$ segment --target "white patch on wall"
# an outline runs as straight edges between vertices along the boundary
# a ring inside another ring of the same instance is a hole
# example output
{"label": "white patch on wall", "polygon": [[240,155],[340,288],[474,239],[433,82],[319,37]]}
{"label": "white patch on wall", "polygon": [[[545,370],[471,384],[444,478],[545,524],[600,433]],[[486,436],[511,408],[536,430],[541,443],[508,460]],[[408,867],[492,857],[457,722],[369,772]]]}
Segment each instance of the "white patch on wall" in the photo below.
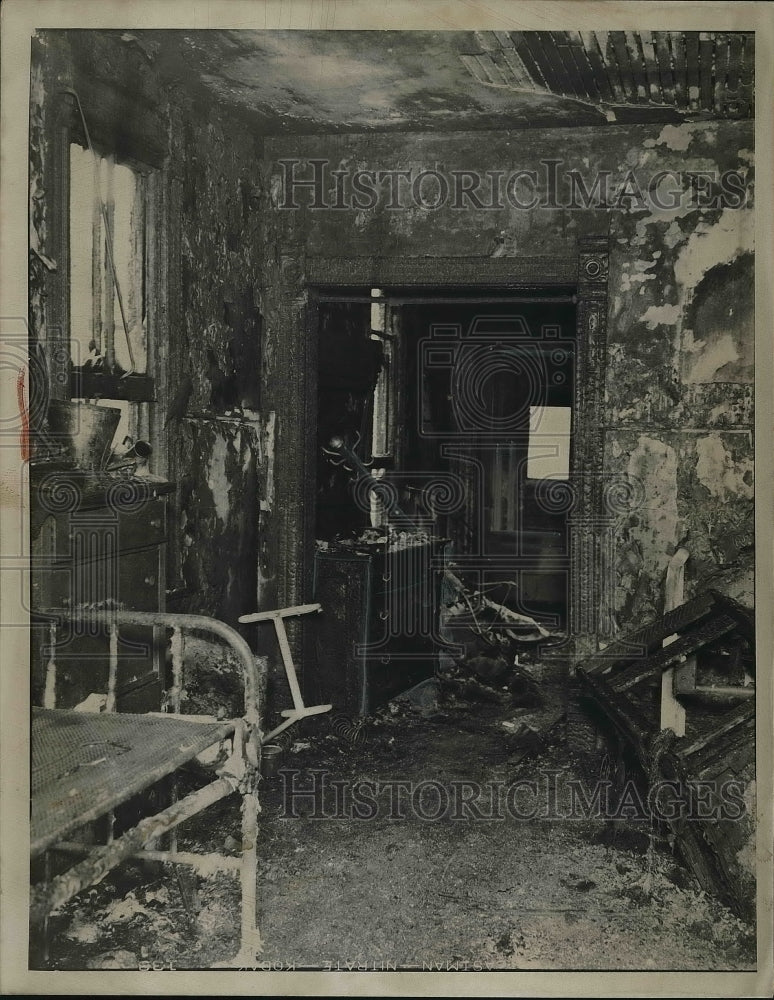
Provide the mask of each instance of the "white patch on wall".
{"label": "white patch on wall", "polygon": [[694,354],[698,355],[691,367],[686,381],[693,383],[705,383],[713,381],[716,374],[726,365],[738,361],[740,356],[733,336],[729,334],[720,337],[711,343],[695,338],[688,333],[684,347],[686,354]]}
{"label": "white patch on wall", "polygon": [[714,433],[696,440],[695,447],[697,453],[696,474],[700,482],[714,496],[724,500],[728,495],[752,499],[754,495],[754,486],[752,480],[749,484],[744,481],[745,473],[753,471],[753,462],[749,458],[739,462],[735,462],[732,455],[725,447],[720,434]]}
{"label": "white patch on wall", "polygon": [[686,151],[694,138],[694,131],[687,125],[665,125],[661,131],[656,141],[657,146],[663,144],[669,149],[676,151]]}
{"label": "white patch on wall", "polygon": [[744,252],[752,252],[754,248],[754,214],[750,211],[725,208],[717,221],[713,223],[700,222],[689,238],[675,261],[674,273],[678,283],[685,290],[694,288],[705,273],[717,265],[728,263]]}
{"label": "white patch on wall", "polygon": [[266,496],[260,502],[260,509],[264,511],[271,511],[274,503],[274,476],[275,452],[276,411],[270,411],[265,428],[263,453],[265,457],[266,473]]}
{"label": "white patch on wall", "polygon": [[208,485],[212,493],[216,514],[225,526],[228,516],[230,507],[229,500],[229,486],[226,473],[227,445],[224,437],[219,434],[215,437],[209,468]]}
{"label": "white patch on wall", "polygon": [[641,317],[647,323],[649,330],[654,330],[659,325],[673,326],[677,324],[681,316],[681,307],[678,305],[651,305]]}

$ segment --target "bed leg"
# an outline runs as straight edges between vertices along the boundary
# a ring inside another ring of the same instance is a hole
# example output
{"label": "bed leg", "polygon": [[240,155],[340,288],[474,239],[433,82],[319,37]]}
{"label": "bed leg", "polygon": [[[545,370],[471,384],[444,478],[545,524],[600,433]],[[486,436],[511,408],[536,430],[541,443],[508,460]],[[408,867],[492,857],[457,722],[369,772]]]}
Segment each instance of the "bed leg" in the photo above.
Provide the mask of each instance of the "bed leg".
{"label": "bed leg", "polygon": [[252,967],[263,950],[263,946],[256,918],[257,898],[257,841],[258,825],[257,820],[259,809],[257,790],[249,790],[242,795],[242,846],[241,869],[241,943],[237,961],[240,966]]}

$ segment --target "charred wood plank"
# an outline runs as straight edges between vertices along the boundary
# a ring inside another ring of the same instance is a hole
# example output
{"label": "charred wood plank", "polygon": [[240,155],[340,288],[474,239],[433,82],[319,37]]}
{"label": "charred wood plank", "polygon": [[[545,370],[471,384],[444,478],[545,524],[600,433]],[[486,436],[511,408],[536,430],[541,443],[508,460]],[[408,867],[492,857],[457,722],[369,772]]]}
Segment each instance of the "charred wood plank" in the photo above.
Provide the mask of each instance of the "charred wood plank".
{"label": "charred wood plank", "polygon": [[602,85],[596,73],[592,70],[580,32],[576,31],[565,31],[568,40],[571,54],[574,61],[578,76],[582,82],[583,91],[589,100],[596,102],[607,97],[607,91],[603,96]]}
{"label": "charred wood plank", "polygon": [[578,32],[597,90],[602,101],[611,102],[616,101],[616,96],[608,76],[608,72],[595,31]]}
{"label": "charred wood plank", "polygon": [[[636,39],[642,51],[642,60],[644,64],[647,81],[647,95],[650,101],[657,104],[663,103],[661,87],[661,81],[657,59],[651,32],[646,30],[642,30],[636,33],[627,32],[627,36],[632,38],[631,44],[635,44]],[[638,67],[640,77],[642,63]]]}
{"label": "charred wood plank", "polygon": [[699,38],[699,73],[700,101],[702,110],[713,111],[713,68],[714,40],[712,34],[708,32],[701,32]]}
{"label": "charred wood plank", "polygon": [[723,116],[726,112],[727,80],[729,65],[729,57],[730,51],[728,34],[716,34],[715,41],[714,82],[714,100],[715,110]]}
{"label": "charred wood plank", "polygon": [[755,40],[754,33],[744,34],[744,42],[741,55],[739,88],[741,100],[740,115],[752,116],[754,101]]}
{"label": "charred wood plank", "polygon": [[[735,773],[739,768],[735,760],[740,755],[749,757],[754,752],[755,740],[755,718],[754,711],[741,712],[736,716],[737,722],[732,728],[712,739],[700,750],[689,755],[684,761],[692,773],[702,778],[717,777],[730,767]],[[745,708],[752,708],[747,704]],[[676,752],[680,753],[678,746]]]}
{"label": "charred wood plank", "polygon": [[576,92],[565,61],[565,48],[564,41],[560,32],[540,32],[543,42],[543,50],[552,68],[558,83],[558,92],[570,97],[577,97]]}
{"label": "charred wood plank", "polygon": [[680,745],[679,750],[680,755],[687,763],[692,756],[697,754],[713,741],[719,740],[738,726],[750,720],[754,723],[755,714],[755,706],[749,702],[745,702],[724,716],[723,721],[719,726],[697,737],[688,743]]}
{"label": "charred wood plank", "polygon": [[728,72],[726,84],[729,97],[736,97],[739,83],[741,61],[744,38],[742,34],[737,32],[730,33],[729,44],[729,51]]}
{"label": "charred wood plank", "polygon": [[672,666],[683,656],[687,656],[713,641],[733,631],[736,627],[735,621],[727,616],[722,615],[693,627],[689,632],[680,636],[661,650],[650,654],[640,670],[636,673],[633,683],[629,683],[629,671],[620,671],[610,683],[616,691],[624,691],[640,681],[646,673],[660,673]]}
{"label": "charred wood plank", "polygon": [[584,661],[582,665],[587,672],[607,674],[618,664],[639,659],[661,648],[664,639],[689,627],[712,613],[716,606],[711,593],[703,593],[659,618],[613,642],[603,650]]}
{"label": "charred wood plank", "polygon": [[556,31],[552,33],[555,43],[556,50],[560,57],[566,79],[570,88],[568,92],[581,99],[590,98],[594,99],[596,95],[589,92],[588,87],[579,70],[572,48],[572,41],[567,31]]}
{"label": "charred wood plank", "polygon": [[688,105],[688,82],[685,57],[685,38],[683,32],[673,32],[670,34],[666,33],[670,43],[674,65],[675,96],[677,106],[681,109],[685,109]]}
{"label": "charred wood plank", "polygon": [[601,679],[578,668],[578,677],[585,686],[590,697],[610,720],[621,735],[633,748],[647,774],[650,767],[650,744],[656,728],[637,705],[625,695],[618,695]]}
{"label": "charred wood plank", "polygon": [[510,35],[514,48],[536,86],[541,89],[550,89],[541,69],[540,61],[533,52],[525,37],[525,33],[521,32],[511,32]]}
{"label": "charred wood plank", "polygon": [[686,55],[689,106],[692,111],[699,110],[700,90],[699,57],[699,32],[689,31],[685,33]]}
{"label": "charred wood plank", "polygon": [[710,590],[710,594],[718,607],[724,614],[734,619],[740,631],[748,640],[755,640],[755,621],[754,612],[735,600],[715,590]]}
{"label": "charred wood plank", "polygon": [[640,96],[634,77],[626,42],[626,31],[610,31],[608,37],[608,46],[607,57],[608,63],[613,63],[617,66],[622,86],[626,100],[636,103],[647,98],[646,92]]}
{"label": "charred wood plank", "polygon": [[658,63],[662,94],[664,103],[675,106],[676,102],[675,92],[676,86],[672,68],[672,59],[669,44],[669,33],[664,31],[652,31],[652,37]]}
{"label": "charred wood plank", "polygon": [[[680,750],[679,743],[661,752],[654,761],[654,772],[652,778],[676,782],[688,797],[687,815],[668,820],[668,824],[675,835],[679,851],[693,871],[703,889],[715,895],[741,917],[748,920],[754,917],[755,900],[749,879],[745,879],[736,857],[740,844],[740,838],[751,835],[749,820],[745,832],[740,833],[738,818],[724,818],[720,813],[701,818],[701,811],[697,809],[699,792],[695,779],[701,777],[694,766],[694,761],[687,760]],[[747,764],[754,760],[754,743],[747,742]],[[745,720],[736,716],[734,725],[726,733],[733,733]],[[727,744],[715,730],[708,738],[714,737],[721,746]],[[720,806],[722,801],[716,795],[711,805]]]}

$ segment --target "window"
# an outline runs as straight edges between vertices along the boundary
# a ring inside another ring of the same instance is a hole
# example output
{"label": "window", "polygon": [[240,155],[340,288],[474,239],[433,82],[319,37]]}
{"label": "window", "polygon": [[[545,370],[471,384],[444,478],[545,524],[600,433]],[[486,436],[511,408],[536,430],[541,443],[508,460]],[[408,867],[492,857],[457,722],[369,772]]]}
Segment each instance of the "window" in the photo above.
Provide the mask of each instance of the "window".
{"label": "window", "polygon": [[145,178],[141,173],[111,157],[95,156],[75,143],[70,148],[70,217],[71,355],[73,364],[77,366],[96,356],[103,360],[105,369],[119,373],[147,373],[147,357],[144,259],[145,229]]}
{"label": "window", "polygon": [[151,281],[148,264],[148,204],[153,172],[71,142],[69,161],[69,247],[70,275],[69,316],[70,352],[73,374],[71,393],[74,398],[90,398],[120,409],[123,416],[114,440],[119,443],[128,435],[135,439],[149,437],[148,405],[154,396],[148,305]]}
{"label": "window", "polygon": [[529,480],[547,479],[568,480],[570,476],[570,456],[571,406],[530,406],[529,439],[527,461],[527,476]]}
{"label": "window", "polygon": [[523,527],[523,516],[519,514],[525,488],[529,489],[531,495],[536,480],[554,480],[565,481],[570,478],[570,442],[572,409],[568,406],[529,406],[529,426],[526,448],[522,442],[497,443],[490,465],[491,531],[516,531]]}

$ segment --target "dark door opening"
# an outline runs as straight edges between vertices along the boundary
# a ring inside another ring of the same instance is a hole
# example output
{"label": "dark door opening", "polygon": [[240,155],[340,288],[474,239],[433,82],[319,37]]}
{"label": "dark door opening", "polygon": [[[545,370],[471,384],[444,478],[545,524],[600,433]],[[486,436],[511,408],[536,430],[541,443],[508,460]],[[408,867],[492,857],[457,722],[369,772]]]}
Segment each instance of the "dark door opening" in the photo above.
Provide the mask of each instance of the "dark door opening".
{"label": "dark door opening", "polygon": [[317,648],[325,697],[349,712],[367,713],[374,705],[432,672],[434,664],[440,552],[447,555],[495,600],[553,627],[566,625],[569,602],[569,558],[566,487],[569,480],[576,337],[573,289],[555,288],[510,291],[478,289],[441,292],[365,289],[326,293],[318,303],[319,363],[318,367],[315,538],[315,597],[329,606],[331,627]]}
{"label": "dark door opening", "polygon": [[456,300],[400,305],[399,329],[405,352],[407,390],[404,409],[402,456],[404,474],[435,469],[452,472],[465,487],[465,503],[449,515],[443,529],[454,541],[455,554],[488,586],[507,579],[493,596],[517,611],[554,626],[564,626],[567,620],[569,576],[568,514],[575,372],[576,308],[571,290],[533,290],[517,294],[460,294]]}

